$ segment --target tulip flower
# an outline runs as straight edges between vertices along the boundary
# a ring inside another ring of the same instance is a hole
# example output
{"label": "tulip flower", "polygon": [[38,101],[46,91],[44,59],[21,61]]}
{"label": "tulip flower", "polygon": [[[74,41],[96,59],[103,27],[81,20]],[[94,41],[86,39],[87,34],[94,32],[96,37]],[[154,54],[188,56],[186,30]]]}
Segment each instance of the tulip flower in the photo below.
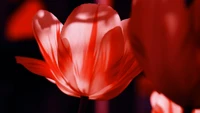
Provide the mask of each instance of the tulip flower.
{"label": "tulip flower", "polygon": [[141,68],[139,67],[134,55],[131,51],[129,43],[126,32],[124,28],[128,24],[128,19],[121,21],[119,16],[117,12],[110,7],[106,5],[88,4],[83,4],[74,9],[67,19],[63,26],[58,19],[51,13],[47,11],[43,10],[38,11],[36,15],[33,20],[33,29],[36,40],[39,46],[41,52],[45,61],[37,59],[19,56],[16,57],[17,63],[21,64],[31,72],[45,77],[52,82],[55,83],[62,92],[68,95],[78,97],[88,97],[89,99],[106,100],[113,98],[122,92],[126,88],[133,78],[141,72]]}
{"label": "tulip flower", "polygon": [[200,48],[199,44],[200,32],[200,0],[194,0],[186,3],[187,0],[133,0],[132,5],[132,10],[131,17],[129,25],[129,32],[131,45],[134,51],[136,57],[140,65],[144,70],[146,76],[153,84],[156,89],[166,95],[170,99],[184,107],[200,107],[200,62],[199,58]]}
{"label": "tulip flower", "polygon": [[[161,93],[156,92],[158,91],[153,91],[150,97],[150,101],[152,108],[152,112],[150,113],[182,113],[184,112],[182,107],[178,105],[169,99],[164,95]],[[200,113],[200,109],[195,109],[191,111],[193,112],[191,113]]]}

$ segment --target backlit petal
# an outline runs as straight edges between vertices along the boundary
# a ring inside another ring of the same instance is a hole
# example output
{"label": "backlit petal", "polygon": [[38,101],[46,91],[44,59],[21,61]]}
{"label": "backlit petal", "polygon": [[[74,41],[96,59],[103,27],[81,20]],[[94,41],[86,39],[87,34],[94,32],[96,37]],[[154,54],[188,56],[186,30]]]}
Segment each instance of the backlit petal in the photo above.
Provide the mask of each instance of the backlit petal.
{"label": "backlit petal", "polygon": [[84,93],[88,93],[89,85],[90,82],[93,74],[95,61],[95,57],[101,41],[106,32],[120,24],[120,19],[118,15],[112,8],[105,5],[89,4],[83,4],[75,9],[68,18],[64,25],[63,29],[61,33],[61,37],[69,39],[68,40],[71,48],[72,58],[74,65],[75,74],[79,89]]}
{"label": "backlit petal", "polygon": [[67,83],[71,85],[72,88],[73,86],[74,91],[75,91],[80,94],[81,94],[81,93],[78,88],[77,83],[74,72],[73,64],[72,59],[71,52],[68,40],[66,38],[60,39],[62,38],[58,38],[58,61],[59,69],[60,69],[62,73],[62,77],[67,81],[69,82]]}
{"label": "backlit petal", "polygon": [[117,76],[114,79],[116,80],[114,81],[110,84],[105,87],[89,97],[92,99],[96,99],[107,100],[115,97],[121,93],[129,84],[135,76],[137,76],[140,72],[141,74],[142,69],[138,66],[138,64],[135,59],[136,58],[124,56],[121,61],[120,66],[118,69],[119,71],[118,73],[111,75],[113,76]]}
{"label": "backlit petal", "polygon": [[53,83],[54,83],[58,86],[60,90],[66,94],[73,96],[79,97],[79,94],[78,94],[71,89],[71,88],[64,79],[63,79],[58,76],[61,73],[53,71],[49,68],[49,65],[45,62],[44,61],[32,58],[17,56],[16,55],[16,59],[17,63],[21,64],[27,69],[33,73],[39,75],[46,77],[47,79]]}
{"label": "backlit petal", "polygon": [[60,31],[62,27],[62,25],[58,19],[51,13],[44,10],[40,10],[36,15],[33,20],[33,28],[34,34],[36,38],[38,44],[40,48],[42,54],[44,58],[52,70],[55,76],[56,82],[57,80],[57,84],[67,95],[68,93],[66,92],[73,92],[73,87],[69,84],[69,80],[65,79],[65,78],[59,67],[58,60],[58,56],[60,56],[64,53],[61,51],[58,51],[61,52],[63,53],[57,53],[59,52],[57,51],[61,49],[58,46],[58,41],[60,41]]}
{"label": "backlit petal", "polygon": [[[102,82],[101,86],[105,87],[101,87],[101,90],[99,90],[98,87],[100,88],[100,85],[94,83],[92,89],[98,92],[96,92],[90,96],[90,98],[94,98],[106,100],[104,99],[110,99],[116,96],[122,92],[129,84],[133,78],[139,74],[142,70],[137,62],[133,53],[131,50],[127,33],[127,26],[129,19],[127,19],[122,21],[122,23],[123,33],[121,29],[116,29],[117,27],[115,28],[115,32],[110,33],[110,34],[115,33],[112,35],[108,35],[106,36],[110,36],[111,39],[115,39],[113,40],[108,41],[101,47],[105,48],[100,51],[101,52],[105,54],[100,54],[99,60],[102,67],[99,69],[101,70],[94,78],[94,79]],[[109,64],[107,69],[105,68],[107,65],[106,63],[107,59],[105,55],[109,55],[111,54],[116,54],[109,58],[109,60],[114,62],[118,64],[114,65],[111,63]],[[110,51],[106,45],[108,45],[111,44],[114,50]],[[110,52],[110,54],[106,54],[106,50]],[[97,71],[99,67],[99,65],[97,65]],[[96,86],[97,88],[98,90],[95,90]],[[120,43],[123,42],[123,44]]]}
{"label": "backlit petal", "polygon": [[[95,72],[93,77],[92,75],[92,79],[90,88],[90,93],[94,93],[100,90],[116,80],[117,76],[117,74],[120,70],[120,61],[124,54],[124,38],[121,27],[120,28],[119,26],[112,29],[107,33],[106,33],[101,42],[101,43],[98,54],[97,55],[97,59],[96,57],[97,62],[95,66]],[[96,82],[97,81],[99,82]],[[100,83],[102,84],[99,84]]]}
{"label": "backlit petal", "polygon": [[33,20],[33,29],[36,40],[39,46],[43,56],[46,61],[50,66],[57,65],[58,61],[57,56],[57,47],[58,49],[57,38],[59,37],[56,37],[60,34],[60,30],[62,27],[62,25],[58,19],[51,13],[44,10],[39,10],[41,11],[38,11]]}
{"label": "backlit petal", "polygon": [[55,80],[48,78],[46,78],[46,79],[55,84],[56,84]]}
{"label": "backlit petal", "polygon": [[55,79],[54,78],[49,67],[47,63],[41,60],[36,59],[32,58],[18,56],[14,57],[16,58],[16,62],[22,65],[27,69],[33,73],[38,75],[46,77],[51,79]]}

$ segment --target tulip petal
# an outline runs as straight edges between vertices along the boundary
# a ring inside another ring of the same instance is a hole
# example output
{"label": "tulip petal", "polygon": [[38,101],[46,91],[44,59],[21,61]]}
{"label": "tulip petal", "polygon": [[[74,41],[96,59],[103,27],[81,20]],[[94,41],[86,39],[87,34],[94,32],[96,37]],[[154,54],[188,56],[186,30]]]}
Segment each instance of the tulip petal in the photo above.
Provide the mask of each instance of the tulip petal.
{"label": "tulip petal", "polygon": [[94,65],[96,61],[95,57],[97,52],[100,45],[99,43],[100,43],[103,37],[108,31],[116,26],[120,26],[120,19],[117,13],[112,8],[105,5],[89,4],[83,4],[75,9],[70,15],[64,25],[61,33],[61,37],[66,38],[69,42],[71,48],[72,60],[74,64],[75,75],[78,85],[79,89],[86,94],[88,94],[89,85],[91,80],[94,73]]}
{"label": "tulip petal", "polygon": [[173,109],[170,109],[171,104],[170,100],[169,100],[162,94],[158,94],[156,98],[155,96],[154,99],[157,99],[153,101],[157,101],[156,102],[155,106],[152,106],[156,109],[154,111],[158,112],[162,112],[162,111],[167,113],[171,113],[172,111],[171,110]]}
{"label": "tulip petal", "polygon": [[200,109],[195,109],[191,112],[194,113],[200,113]]}
{"label": "tulip petal", "polygon": [[32,58],[18,56],[14,57],[16,58],[16,62],[22,65],[27,69],[33,73],[39,75],[49,78],[53,80],[54,78],[49,67],[47,63],[41,60],[36,59]]}
{"label": "tulip petal", "polygon": [[55,80],[48,78],[46,78],[46,79],[55,84],[56,84]]}
{"label": "tulip petal", "polygon": [[106,71],[109,70],[119,62],[124,54],[124,37],[122,31],[122,30],[119,26],[117,27],[116,27],[112,29],[107,33],[105,35],[102,40],[97,60],[99,61],[97,65],[101,65],[102,66],[101,69],[102,71]]}
{"label": "tulip petal", "polygon": [[152,105],[152,111],[158,113],[156,112],[161,113],[181,113],[183,112],[183,108],[182,110],[181,106],[178,105],[173,102],[164,95],[162,94],[157,93],[159,92],[153,91],[150,97],[151,107]]}
{"label": "tulip petal", "polygon": [[141,74],[142,69],[139,67],[137,62],[134,62],[130,60],[126,60],[126,61],[123,60],[122,62],[126,62],[123,64],[127,64],[118,69],[121,71],[115,76],[118,76],[118,78],[116,77],[114,82],[92,95],[91,96],[90,98],[97,98],[103,100],[108,100],[117,96],[129,85],[133,78],[139,74],[140,72]]}
{"label": "tulip petal", "polygon": [[[101,89],[111,83],[117,78],[116,75],[118,73],[119,69],[120,61],[124,54],[124,39],[122,31],[120,27],[119,26],[112,29],[107,33],[106,33],[101,42],[100,48],[99,49],[99,53],[97,53],[97,62],[95,66],[95,72],[93,77],[92,78],[91,84],[90,89],[91,87],[90,93],[93,93],[100,90]],[[99,83],[95,82],[98,81],[99,81]],[[99,84],[100,83],[102,84]]]}
{"label": "tulip petal", "polygon": [[51,13],[44,10],[39,10],[41,11],[38,11],[33,20],[33,31],[37,42],[40,48],[41,52],[42,53],[44,58],[46,61],[50,66],[57,65],[58,61],[57,56],[57,50],[58,46],[57,41],[57,37],[60,33],[60,29],[62,28],[62,25],[58,19]]}
{"label": "tulip petal", "polygon": [[129,37],[128,32],[128,27],[127,29],[130,19],[128,18],[129,19],[125,19],[121,21],[122,26],[123,30],[123,33],[125,42],[125,46],[124,50],[125,48],[124,53],[126,54],[128,54],[131,55],[129,54],[133,55],[133,53],[130,53],[133,51],[131,47],[129,38],[127,37]]}
{"label": "tulip petal", "polygon": [[40,48],[40,50],[45,60],[48,64],[54,73],[55,77],[56,83],[61,90],[62,91],[66,94],[73,95],[71,96],[75,96],[79,95],[75,93],[73,89],[73,86],[70,85],[68,80],[66,79],[65,79],[63,74],[59,68],[58,61],[58,54],[60,55],[58,52],[59,48],[58,45],[58,41],[61,40],[60,37],[60,32],[63,25],[60,22],[53,14],[49,12],[44,10],[40,10],[35,16],[33,20],[33,29],[36,40],[37,41]]}
{"label": "tulip petal", "polygon": [[63,78],[67,81],[69,81],[68,84],[69,84],[73,87],[74,91],[75,91],[79,94],[81,94],[81,92],[79,91],[77,83],[74,72],[72,60],[71,52],[68,40],[65,38],[61,39],[60,37],[58,40],[58,62],[59,68],[63,74]]}
{"label": "tulip petal", "polygon": [[135,76],[137,76],[140,72],[141,74],[142,69],[138,66],[138,63],[134,57],[132,57],[124,56],[121,61],[121,64],[118,70],[121,70],[114,76],[116,76],[115,80],[110,84],[105,87],[97,92],[91,95],[89,98],[93,99],[97,99],[106,100],[113,98],[120,94],[129,84]]}
{"label": "tulip petal", "polygon": [[160,94],[158,92],[154,91],[153,91],[150,96],[150,102],[152,107],[156,106],[157,101],[155,100],[158,100]]}
{"label": "tulip petal", "polygon": [[[167,111],[164,111],[162,107],[158,104],[158,102],[160,99],[160,94],[158,93],[159,92],[153,91],[150,97],[150,101],[152,109],[152,113],[163,113]],[[165,106],[166,106],[166,105],[165,104]]]}
{"label": "tulip petal", "polygon": [[[27,69],[33,73],[39,75],[46,77],[50,82],[54,83],[58,86],[60,90],[66,94],[77,97],[80,97],[80,95],[73,91],[69,85],[64,80],[59,78],[59,77],[56,76],[60,73],[51,73],[53,72],[49,67],[49,65],[45,62],[44,61],[32,58],[17,56],[16,55],[16,59],[17,63],[21,64]],[[57,75],[55,76],[54,76],[55,74]]]}
{"label": "tulip petal", "polygon": [[[122,23],[123,31],[117,27],[112,30],[115,32],[110,32],[110,35],[106,35],[109,36],[112,40],[106,42],[103,38],[102,42],[105,41],[104,45],[100,46],[104,48],[101,48],[100,53],[102,52],[104,54],[99,54],[100,57],[98,58],[100,62],[99,63],[100,66],[103,66],[100,69],[104,75],[99,74],[95,74],[94,81],[96,80],[101,81],[101,85],[93,83],[92,86],[94,86],[90,89],[95,91],[89,98],[101,99],[105,100],[110,99],[116,96],[122,92],[129,84],[133,78],[139,74],[142,70],[139,65],[135,58],[135,57],[132,51],[129,43],[129,39],[127,37],[127,26],[129,19],[126,19],[122,21]],[[114,55],[109,58],[114,62],[110,63],[107,69],[105,68],[107,64],[106,63],[106,58],[105,54],[109,56],[106,51],[111,52],[109,53]],[[110,51],[108,46],[106,46],[110,44],[114,50]],[[112,65],[118,62],[118,65]],[[104,39],[107,36],[105,35]],[[113,59],[114,57],[116,60]],[[94,90],[96,89],[98,89],[98,90]],[[97,88],[102,88],[100,89]]]}
{"label": "tulip petal", "polygon": [[70,92],[74,92],[72,93],[74,94],[70,93],[70,95],[78,95],[72,90],[74,90],[73,85],[72,87],[69,83],[69,80],[65,79],[65,77],[59,68],[58,60],[58,56],[62,54],[61,52],[59,55],[58,51],[59,49],[58,45],[58,41],[61,40],[60,33],[61,29],[63,25],[60,22],[53,14],[49,12],[44,10],[40,10],[35,16],[33,20],[33,29],[36,40],[40,48],[40,50],[45,60],[48,64],[54,73],[57,84],[62,91],[67,94]]}

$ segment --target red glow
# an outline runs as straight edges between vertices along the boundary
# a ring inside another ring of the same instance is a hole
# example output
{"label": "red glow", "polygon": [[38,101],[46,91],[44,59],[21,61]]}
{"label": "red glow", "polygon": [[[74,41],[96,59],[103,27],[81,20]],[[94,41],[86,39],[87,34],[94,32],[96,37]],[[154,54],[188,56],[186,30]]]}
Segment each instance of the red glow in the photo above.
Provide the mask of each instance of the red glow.
{"label": "red glow", "polygon": [[33,38],[32,27],[32,21],[33,17],[38,10],[44,8],[43,4],[38,0],[27,0],[11,15],[7,22],[6,31],[6,35],[8,39],[8,40],[12,41],[16,41],[28,39]]}

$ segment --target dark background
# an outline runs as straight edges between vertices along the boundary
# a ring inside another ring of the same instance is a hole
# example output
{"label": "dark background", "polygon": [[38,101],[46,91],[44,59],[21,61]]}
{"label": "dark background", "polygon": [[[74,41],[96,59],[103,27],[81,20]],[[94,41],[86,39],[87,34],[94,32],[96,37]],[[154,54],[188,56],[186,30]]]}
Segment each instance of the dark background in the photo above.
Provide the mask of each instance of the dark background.
{"label": "dark background", "polygon": [[[35,40],[19,41],[10,41],[6,39],[8,38],[5,34],[5,28],[8,22],[9,15],[10,16],[26,1],[22,0],[2,0],[0,3],[0,54],[0,66],[1,64],[0,71],[0,113],[77,113],[79,102],[79,98],[72,97],[64,94],[53,84],[48,81],[44,78],[33,74],[20,65],[16,64],[15,61],[14,56],[25,56],[43,59],[39,51],[37,44]],[[113,99],[109,101],[109,113],[150,113],[151,108],[149,102],[149,95],[150,89],[145,90],[143,86],[144,86],[145,82],[140,83],[143,74],[135,78],[132,82],[120,95]],[[91,0],[43,0],[42,2],[47,10],[51,12],[63,23],[64,23],[67,17],[74,8],[83,3],[91,3],[95,1]],[[130,13],[131,5],[131,0],[114,0],[113,3],[113,7],[119,14],[122,19],[128,18]],[[87,113],[95,113],[95,101],[90,101],[88,106]],[[142,95],[138,93],[142,91]]]}

